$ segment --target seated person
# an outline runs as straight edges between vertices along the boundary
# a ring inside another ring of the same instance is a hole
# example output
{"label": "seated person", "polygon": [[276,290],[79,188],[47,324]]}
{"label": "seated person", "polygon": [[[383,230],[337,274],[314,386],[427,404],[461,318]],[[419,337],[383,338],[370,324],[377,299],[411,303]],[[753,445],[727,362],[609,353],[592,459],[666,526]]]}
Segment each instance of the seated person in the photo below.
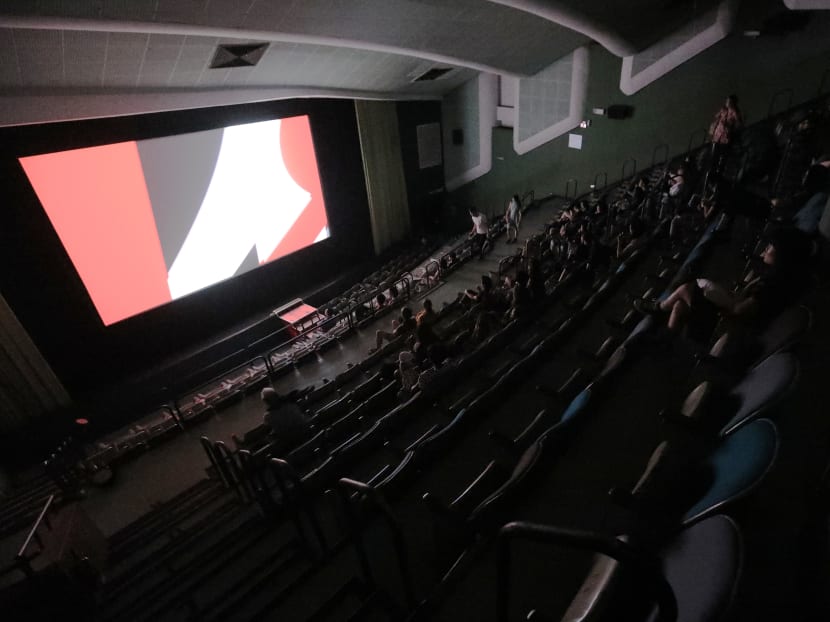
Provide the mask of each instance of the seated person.
{"label": "seated person", "polygon": [[489,237],[489,227],[486,215],[478,211],[476,207],[470,207],[469,212],[473,224],[469,236],[473,243],[481,259],[490,248]]}
{"label": "seated person", "polygon": [[496,288],[493,283],[492,278],[488,275],[481,275],[481,285],[475,290],[469,289],[462,293],[463,299],[477,305],[480,313],[499,313],[505,311],[508,305],[507,301],[501,288]]}
{"label": "seated person", "polygon": [[647,179],[644,177],[639,177],[634,185],[631,189],[627,189],[624,194],[624,197],[631,208],[637,208],[645,198],[648,188]]}
{"label": "seated person", "polygon": [[[634,252],[644,246],[647,241],[646,231],[645,226],[641,219],[635,217],[629,222],[627,236],[620,234],[617,239],[617,259],[623,260],[627,258]],[[624,237],[628,238],[624,241]]]}
{"label": "seated person", "polygon": [[796,229],[800,230],[807,234],[812,235],[818,231],[818,228],[830,195],[826,192],[816,192],[796,213],[792,218],[792,222]]}
{"label": "seated person", "polygon": [[263,420],[270,430],[274,440],[271,444],[273,455],[278,456],[294,447],[307,437],[310,431],[309,422],[305,414],[294,399],[287,395],[283,397],[270,387],[264,387],[259,395],[266,406],[266,410]]}
{"label": "seated person", "polygon": [[510,306],[507,312],[505,319],[510,320],[525,316],[531,305],[531,292],[527,286],[528,282],[528,274],[524,271],[519,270],[512,282],[509,292],[509,296]]}
{"label": "seated person", "polygon": [[675,198],[681,197],[685,190],[685,171],[683,166],[679,166],[675,174],[669,174],[667,181],[668,185],[666,193],[668,197]]}
{"label": "seated person", "polygon": [[431,328],[438,322],[439,316],[434,310],[432,301],[429,299],[425,299],[422,304],[423,308],[416,316],[416,323],[420,326],[426,326]]}
{"label": "seated person", "polygon": [[449,354],[448,350],[442,343],[435,343],[427,349],[427,355],[421,366],[417,385],[418,389],[423,390],[429,386],[444,366]]}
{"label": "seated person", "polygon": [[791,229],[779,231],[772,237],[761,255],[762,266],[760,275],[751,277],[737,292],[732,292],[720,283],[701,278],[683,284],[662,301],[636,300],[634,305],[640,312],[667,315],[667,327],[670,333],[677,333],[703,315],[714,311],[722,315],[735,317],[757,327],[763,327],[786,307],[790,305],[806,286],[808,273],[806,264],[809,256],[809,245],[801,232]]}
{"label": "seated person", "polygon": [[397,319],[393,320],[391,332],[380,330],[376,331],[376,344],[374,349],[370,353],[380,349],[384,341],[391,341],[398,337],[403,336],[411,335],[414,331],[417,322],[413,316],[412,310],[408,307],[403,307],[401,311],[400,315]]}
{"label": "seated person", "polygon": [[434,331],[434,327],[440,318],[438,314],[434,311],[432,301],[426,298],[423,302],[423,308],[418,313],[415,318],[415,327],[414,334],[416,343],[423,342],[425,348],[439,340]]}
{"label": "seated person", "polygon": [[398,357],[398,366],[397,375],[401,385],[401,391],[398,398],[405,398],[418,389],[417,388],[420,372],[417,361],[417,353],[412,351],[401,351]]}

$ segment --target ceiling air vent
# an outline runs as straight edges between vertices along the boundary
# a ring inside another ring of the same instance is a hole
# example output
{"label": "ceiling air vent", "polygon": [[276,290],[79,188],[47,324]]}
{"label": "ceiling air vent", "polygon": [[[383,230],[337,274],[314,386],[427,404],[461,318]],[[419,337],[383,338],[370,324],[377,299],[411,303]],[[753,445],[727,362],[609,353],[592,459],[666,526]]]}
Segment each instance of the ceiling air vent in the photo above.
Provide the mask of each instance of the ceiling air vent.
{"label": "ceiling air vent", "polygon": [[251,44],[222,44],[218,46],[209,67],[216,68],[247,67],[256,65],[264,54],[269,44],[267,43],[253,43]]}
{"label": "ceiling air vent", "polygon": [[431,81],[436,80],[442,77],[446,74],[454,69],[450,67],[433,67],[417,76],[412,80],[413,82],[422,81]]}

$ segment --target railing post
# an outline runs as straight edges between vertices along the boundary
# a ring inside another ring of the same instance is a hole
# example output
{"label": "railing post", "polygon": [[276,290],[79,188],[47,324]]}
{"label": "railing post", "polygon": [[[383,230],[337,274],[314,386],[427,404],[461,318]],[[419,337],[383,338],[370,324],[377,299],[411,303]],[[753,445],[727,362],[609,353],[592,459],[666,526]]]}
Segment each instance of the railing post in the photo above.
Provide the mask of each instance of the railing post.
{"label": "railing post", "polygon": [[[569,198],[576,199],[578,192],[578,182],[576,178],[571,178],[566,181],[564,196],[567,201]],[[573,197],[570,197],[569,192],[572,183],[574,195],[573,193]]]}
{"label": "railing post", "polygon": [[[632,158],[627,158],[623,163],[621,173],[621,181],[625,181],[635,175],[637,171],[637,164],[636,159]],[[632,168],[631,173],[627,176],[626,174],[627,166],[630,162],[632,164]]]}
{"label": "railing post", "polygon": [[[694,149],[701,147],[706,143],[708,136],[708,130],[704,128],[700,128],[695,130],[690,134],[689,141],[687,147],[687,152],[690,152]],[[695,142],[695,138],[700,134],[702,138],[697,146],[694,146]]]}
{"label": "railing post", "polygon": [[164,411],[165,411],[169,414],[176,424],[181,430],[185,430],[184,424],[179,414],[175,411],[173,407],[168,404],[164,404],[159,408]]}
{"label": "railing post", "polygon": [[[413,608],[416,604],[412,580],[409,570],[408,558],[400,524],[383,496],[374,488],[367,484],[346,478],[340,478],[339,483],[341,491],[341,497],[349,513],[353,512],[348,494],[349,489],[356,491],[359,497],[366,498],[373,502],[380,511],[391,531],[404,593],[408,607]],[[366,569],[371,576],[365,549],[360,553],[364,556],[360,563],[366,563]],[[362,534],[355,540],[363,548]],[[356,517],[352,513],[350,519],[356,527]]]}
{"label": "railing post", "polygon": [[[658,164],[664,164],[668,161],[669,155],[669,146],[666,142],[658,145],[653,149],[651,166],[654,167]],[[663,157],[658,163],[657,155],[661,149],[663,152]]]}

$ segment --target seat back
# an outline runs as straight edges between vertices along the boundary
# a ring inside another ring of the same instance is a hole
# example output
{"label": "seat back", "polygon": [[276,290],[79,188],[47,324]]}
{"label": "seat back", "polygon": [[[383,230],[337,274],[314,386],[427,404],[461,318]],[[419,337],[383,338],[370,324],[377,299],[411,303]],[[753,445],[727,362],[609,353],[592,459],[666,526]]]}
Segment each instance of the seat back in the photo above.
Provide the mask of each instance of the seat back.
{"label": "seat back", "polygon": [[768,357],[749,371],[745,377],[730,391],[730,395],[739,400],[739,406],[736,412],[722,429],[721,434],[725,435],[731,433],[739,427],[759,417],[765,412],[780,401],[797,380],[799,372],[798,360],[792,353],[782,352]]}
{"label": "seat back", "polygon": [[774,319],[760,335],[758,341],[759,348],[758,355],[756,360],[761,361],[772,355],[790,347],[799,341],[810,329],[812,322],[812,314],[806,306],[792,306],[785,310]]}
{"label": "seat back", "polygon": [[723,515],[714,515],[684,530],[659,553],[663,563],[663,570],[677,600],[678,622],[692,622],[721,619],[733,601],[743,564],[743,542],[740,530],[732,519]]}
{"label": "seat back", "polygon": [[710,515],[723,506],[747,495],[759,485],[769,471],[776,458],[778,450],[778,434],[776,426],[769,419],[758,419],[742,427],[724,438],[720,444],[712,453],[704,465],[711,478],[706,489],[684,514],[682,521],[685,526]]}

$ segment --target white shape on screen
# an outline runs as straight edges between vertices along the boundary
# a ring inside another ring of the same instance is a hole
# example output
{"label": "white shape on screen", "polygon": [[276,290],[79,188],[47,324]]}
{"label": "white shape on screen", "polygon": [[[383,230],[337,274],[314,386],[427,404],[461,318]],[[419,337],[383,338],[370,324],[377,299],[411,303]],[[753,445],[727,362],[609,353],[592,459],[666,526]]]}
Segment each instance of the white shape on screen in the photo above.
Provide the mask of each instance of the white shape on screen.
{"label": "white shape on screen", "polygon": [[286,169],[280,146],[280,119],[225,128],[215,168],[202,204],[187,236],[169,271],[168,283],[173,300],[233,276],[252,248],[255,247],[260,264],[270,256],[311,200],[311,195],[297,184]]}

